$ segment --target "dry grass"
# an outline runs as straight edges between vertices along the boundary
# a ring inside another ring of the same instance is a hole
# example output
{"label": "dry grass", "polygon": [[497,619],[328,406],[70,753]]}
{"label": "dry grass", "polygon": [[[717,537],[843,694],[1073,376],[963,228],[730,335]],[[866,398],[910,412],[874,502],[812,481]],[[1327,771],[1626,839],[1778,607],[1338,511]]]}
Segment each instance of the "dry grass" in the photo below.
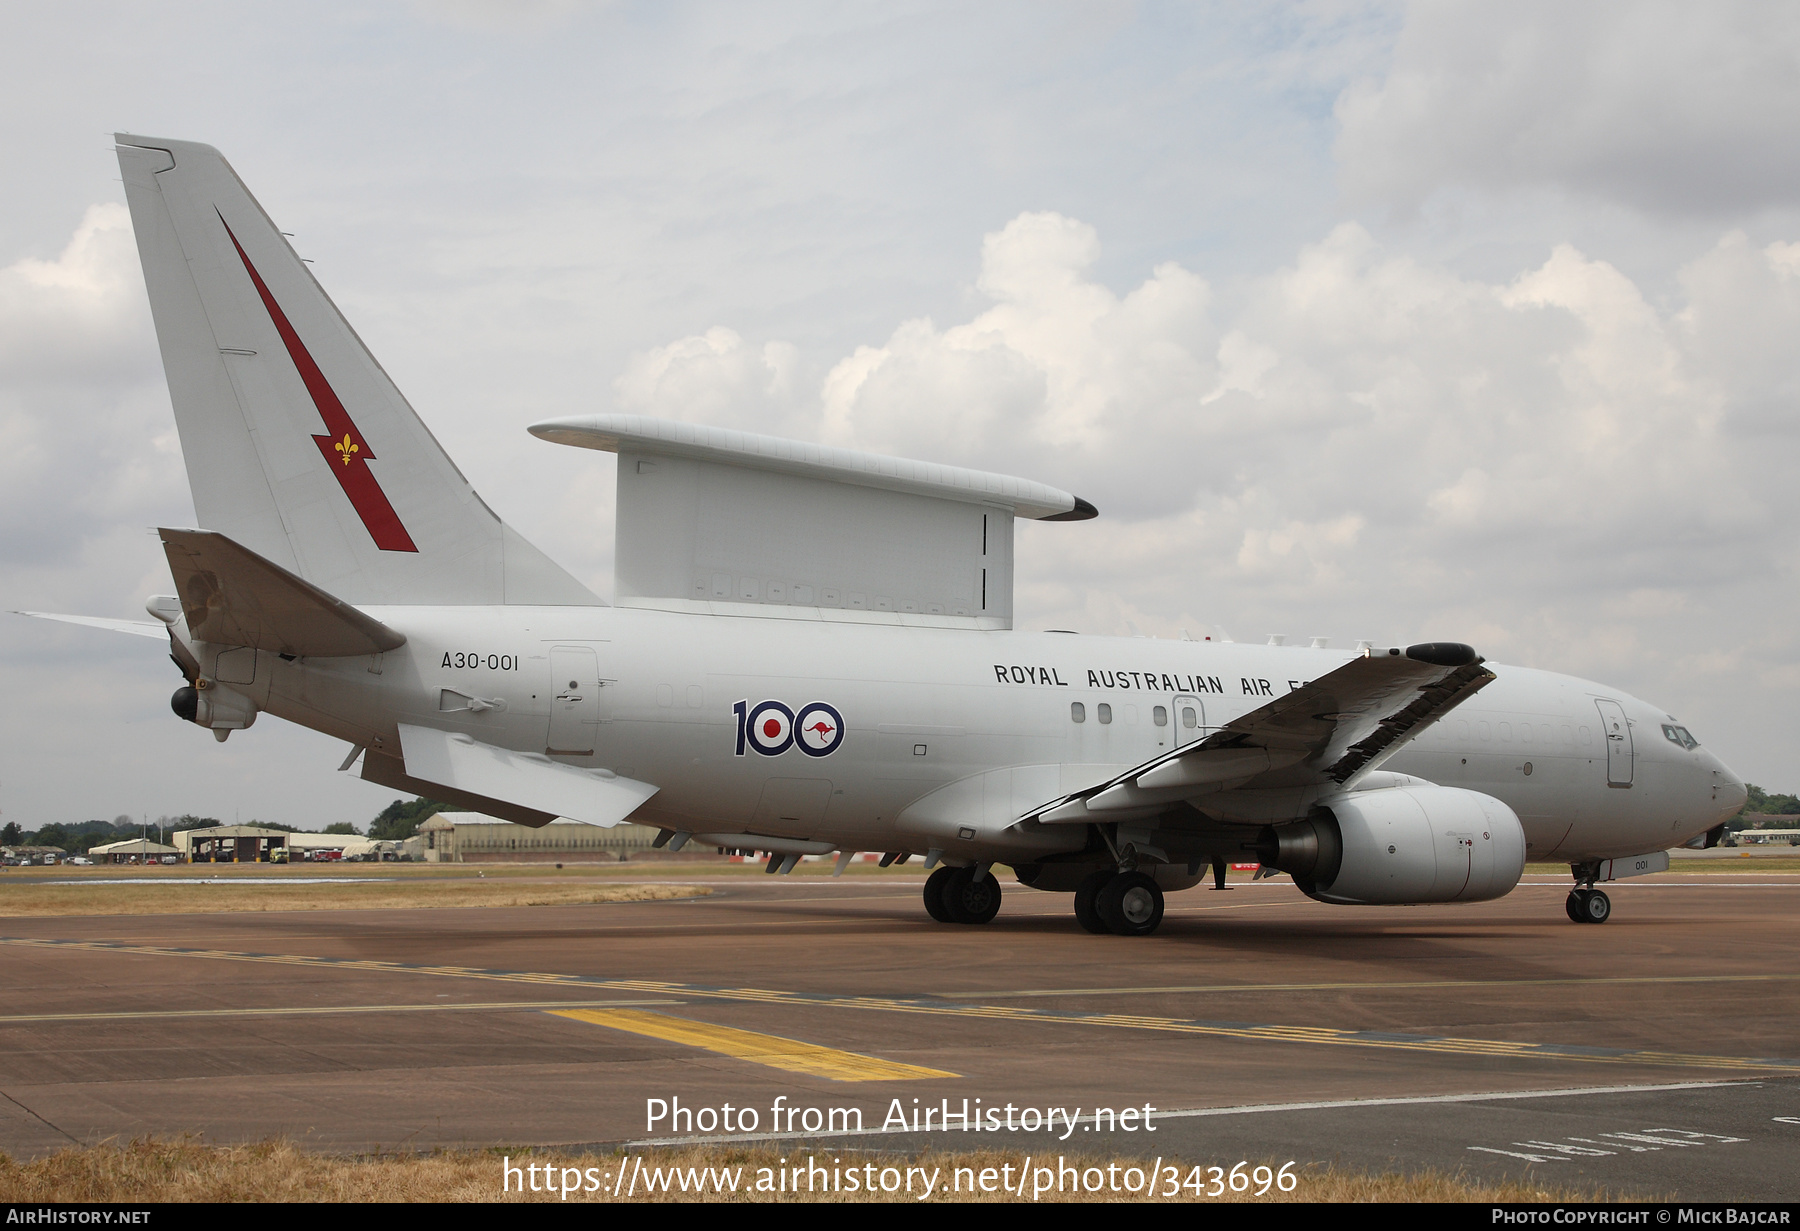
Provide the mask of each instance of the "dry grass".
{"label": "dry grass", "polygon": [[[142,1140],[127,1144],[69,1149],[23,1164],[0,1156],[0,1202],[472,1202],[561,1200],[555,1192],[502,1192],[502,1158],[508,1154],[515,1167],[596,1168],[608,1184],[623,1160],[618,1154],[491,1150],[344,1158],[308,1153],[286,1140],[227,1147],[207,1146],[188,1140]],[[1176,1199],[1187,1201],[1382,1202],[1562,1202],[1612,1199],[1606,1195],[1517,1183],[1489,1184],[1440,1173],[1368,1175],[1334,1167],[1297,1169],[1300,1182],[1294,1192],[1196,1197],[1190,1189]],[[910,1155],[843,1150],[809,1155],[820,1165],[861,1171],[864,1164],[938,1171],[938,1200],[1018,1201],[1015,1194],[943,1191],[959,1168],[1020,1168],[1020,1155],[999,1151],[932,1151]],[[643,1167],[740,1169],[751,1187],[758,1169],[807,1164],[808,1152],[797,1143],[787,1148],[722,1146],[643,1151]],[[641,1184],[636,1198],[597,1193],[570,1196],[570,1200],[696,1201],[918,1201],[918,1193],[832,1193],[644,1194]],[[1094,1155],[1068,1155],[1064,1164],[1080,1168],[1149,1163]],[[1044,1200],[1143,1200],[1142,1195],[1099,1193],[1045,1195]],[[1192,1163],[1179,1163],[1184,1178]]]}
{"label": "dry grass", "polygon": [[706,886],[665,883],[613,884],[577,881],[526,882],[469,878],[338,884],[284,884],[275,878],[252,884],[169,883],[137,885],[59,885],[0,882],[0,917],[184,914],[357,909],[380,910],[459,907],[519,907],[672,900],[710,895]]}

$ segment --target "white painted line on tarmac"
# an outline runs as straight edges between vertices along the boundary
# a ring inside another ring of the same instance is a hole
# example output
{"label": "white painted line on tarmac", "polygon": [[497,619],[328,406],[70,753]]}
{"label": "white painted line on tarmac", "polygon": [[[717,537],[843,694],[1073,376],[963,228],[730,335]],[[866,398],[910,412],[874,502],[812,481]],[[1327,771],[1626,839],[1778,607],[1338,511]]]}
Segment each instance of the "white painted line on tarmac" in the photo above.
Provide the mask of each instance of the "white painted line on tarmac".
{"label": "white painted line on tarmac", "polygon": [[[1157,1109],[1154,1114],[1157,1120],[1194,1118],[1292,1111],[1459,1103],[1586,1096],[1615,1093],[1649,1093],[1737,1086],[1757,1086],[1763,1082],[1722,1081],[1567,1088],[1376,1099],[1357,1099],[1174,1110]],[[904,1136],[965,1131],[959,1128],[927,1130],[864,1128],[834,1132],[799,1132],[648,1138],[621,1143],[627,1148],[672,1147],[798,1140],[819,1140],[876,1136]],[[1096,1126],[1099,1116],[1075,1116],[1073,1124]]]}
{"label": "white painted line on tarmac", "polygon": [[[1602,882],[1595,887],[1604,887],[1608,892],[1623,888],[1648,889],[1682,887],[1687,888],[1746,887],[1755,888],[1800,889],[1800,879],[1783,882],[1726,882],[1714,880],[1700,882],[1634,881],[1620,881]],[[1519,882],[1520,887],[1544,887],[1567,888],[1572,886],[1572,880],[1560,880],[1552,882]]]}
{"label": "white painted line on tarmac", "polygon": [[1302,1102],[1281,1104],[1258,1104],[1219,1108],[1204,1108],[1170,1111],[1158,1109],[1157,1119],[1187,1118],[1294,1111],[1439,1104],[1452,1104],[1490,1101],[1589,1096],[1600,1094],[1645,1093],[1765,1084],[1761,1082],[1718,1081],[1682,1083],[1627,1085],[1390,1098]]}

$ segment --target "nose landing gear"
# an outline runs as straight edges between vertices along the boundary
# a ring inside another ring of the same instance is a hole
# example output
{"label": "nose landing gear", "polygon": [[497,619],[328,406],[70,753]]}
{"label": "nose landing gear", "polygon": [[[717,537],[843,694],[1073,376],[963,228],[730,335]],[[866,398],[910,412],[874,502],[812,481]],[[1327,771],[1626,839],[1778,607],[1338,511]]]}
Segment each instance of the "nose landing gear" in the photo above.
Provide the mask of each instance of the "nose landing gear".
{"label": "nose landing gear", "polygon": [[[1595,882],[1603,877],[1606,862],[1571,863],[1570,867],[1576,883],[1565,904],[1566,913],[1572,922],[1597,924],[1606,922],[1611,916],[1611,902],[1607,894],[1594,888]],[[1661,866],[1667,867],[1666,857]]]}

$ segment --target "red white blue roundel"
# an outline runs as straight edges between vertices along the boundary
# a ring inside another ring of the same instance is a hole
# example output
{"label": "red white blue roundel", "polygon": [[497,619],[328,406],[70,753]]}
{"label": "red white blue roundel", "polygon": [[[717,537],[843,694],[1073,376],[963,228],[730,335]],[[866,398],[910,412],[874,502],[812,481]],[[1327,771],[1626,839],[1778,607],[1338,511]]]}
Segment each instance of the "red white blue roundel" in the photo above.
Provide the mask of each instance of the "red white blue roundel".
{"label": "red white blue roundel", "polygon": [[781,702],[767,699],[752,708],[747,699],[738,701],[731,707],[737,720],[736,756],[744,756],[749,750],[767,756],[778,756],[794,746],[810,757],[825,757],[836,751],[844,740],[844,722],[838,710],[826,702],[811,702],[802,707],[798,714]]}
{"label": "red white blue roundel", "polygon": [[780,701],[766,700],[749,711],[746,726],[746,734],[749,744],[759,753],[772,756],[784,752],[794,742],[795,714]]}
{"label": "red white blue roundel", "polygon": [[800,710],[796,718],[796,746],[805,754],[816,757],[828,756],[843,742],[843,718],[833,706],[822,702],[813,702]]}

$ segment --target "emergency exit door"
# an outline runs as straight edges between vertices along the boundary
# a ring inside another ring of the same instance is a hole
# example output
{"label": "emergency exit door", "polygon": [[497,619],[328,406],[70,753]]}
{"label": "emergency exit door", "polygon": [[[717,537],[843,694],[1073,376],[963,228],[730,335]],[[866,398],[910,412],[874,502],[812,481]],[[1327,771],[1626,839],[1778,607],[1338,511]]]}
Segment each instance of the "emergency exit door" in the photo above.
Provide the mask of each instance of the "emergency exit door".
{"label": "emergency exit door", "polygon": [[551,708],[546,752],[555,755],[590,755],[594,753],[601,712],[598,660],[594,650],[586,647],[556,646],[550,650]]}
{"label": "emergency exit door", "polygon": [[1597,699],[1596,703],[1601,717],[1602,733],[1606,741],[1608,786],[1630,788],[1634,774],[1634,748],[1629,722],[1620,704],[1614,701]]}

